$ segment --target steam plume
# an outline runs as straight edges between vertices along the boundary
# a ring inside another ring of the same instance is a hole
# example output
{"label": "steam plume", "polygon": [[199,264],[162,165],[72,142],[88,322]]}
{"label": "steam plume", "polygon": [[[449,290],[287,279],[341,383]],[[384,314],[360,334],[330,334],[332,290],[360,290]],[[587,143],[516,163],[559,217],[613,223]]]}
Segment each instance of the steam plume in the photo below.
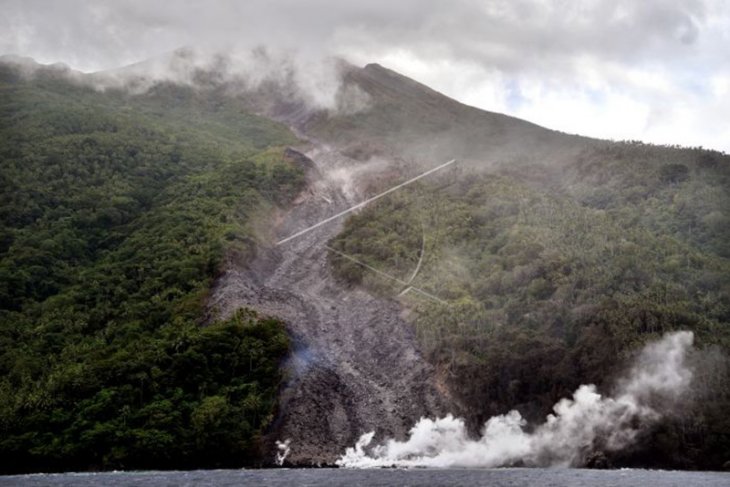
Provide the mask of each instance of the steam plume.
{"label": "steam plume", "polygon": [[409,438],[405,441],[387,440],[384,444],[368,449],[374,437],[374,432],[364,434],[353,448],[349,448],[337,462],[338,466],[360,468],[389,466],[410,467],[494,467],[521,464],[532,466],[579,465],[594,451],[617,451],[631,444],[639,433],[662,417],[688,389],[692,375],[684,360],[693,342],[692,332],[683,331],[666,334],[660,341],[649,344],[644,348],[627,376],[618,381],[614,397],[602,397],[593,385],[581,385],[570,399],[564,398],[553,407],[554,413],[530,433],[525,431],[526,422],[516,410],[487,420],[479,439],[469,438],[464,421],[451,415],[435,420],[423,418],[411,429]]}
{"label": "steam plume", "polygon": [[283,442],[277,440],[276,444],[278,452],[276,453],[275,462],[277,466],[283,466],[284,462],[289,454],[290,452],[290,439],[287,439]]}

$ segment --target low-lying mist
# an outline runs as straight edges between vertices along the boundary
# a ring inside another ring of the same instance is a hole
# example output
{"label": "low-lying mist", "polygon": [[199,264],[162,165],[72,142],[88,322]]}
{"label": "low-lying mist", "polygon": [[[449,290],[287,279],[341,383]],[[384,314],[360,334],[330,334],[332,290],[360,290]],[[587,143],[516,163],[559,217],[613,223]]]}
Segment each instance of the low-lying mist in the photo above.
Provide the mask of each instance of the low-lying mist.
{"label": "low-lying mist", "polygon": [[253,96],[260,102],[268,97],[282,103],[299,105],[310,111],[325,111],[332,114],[347,115],[368,109],[370,101],[368,94],[354,84],[343,82],[343,73],[351,66],[341,58],[307,56],[293,49],[286,50],[259,46],[254,48],[224,49],[181,48],[169,53],[116,69],[91,73],[85,73],[71,69],[62,64],[42,65],[35,63],[32,59],[15,56],[3,56],[0,61],[13,66],[25,78],[31,78],[42,72],[54,71],[54,75],[74,83],[92,87],[98,91],[115,90],[124,90],[136,95],[143,95],[164,82],[200,90],[221,89],[230,96],[245,95]]}
{"label": "low-lying mist", "polygon": [[404,441],[389,439],[380,445],[371,447],[375,432],[367,433],[337,461],[338,466],[356,468],[381,467],[495,467],[516,465],[535,466],[581,466],[595,453],[621,450],[631,445],[640,433],[677,408],[678,403],[688,390],[693,374],[687,362],[687,355],[693,344],[693,332],[681,331],[666,334],[661,340],[646,345],[625,377],[618,379],[613,396],[601,396],[594,385],[581,385],[570,398],[564,398],[553,407],[554,413],[547,416],[546,421],[530,430],[517,410],[490,418],[485,424],[480,439],[469,438],[464,421],[451,415],[435,420],[423,418],[412,428],[408,439]]}
{"label": "low-lying mist", "polygon": [[100,72],[92,75],[95,85],[98,89],[121,88],[142,94],[161,82],[178,84],[200,89],[223,86],[232,95],[244,93],[255,93],[260,97],[269,92],[280,98],[288,98],[289,102],[299,103],[311,110],[321,110],[341,114],[355,113],[368,107],[369,100],[367,94],[354,85],[343,83],[343,71],[349,65],[339,58],[315,58],[303,56],[292,50],[280,50],[258,47],[252,49],[230,50],[208,50],[192,48],[182,48],[168,54],[116,70]]}

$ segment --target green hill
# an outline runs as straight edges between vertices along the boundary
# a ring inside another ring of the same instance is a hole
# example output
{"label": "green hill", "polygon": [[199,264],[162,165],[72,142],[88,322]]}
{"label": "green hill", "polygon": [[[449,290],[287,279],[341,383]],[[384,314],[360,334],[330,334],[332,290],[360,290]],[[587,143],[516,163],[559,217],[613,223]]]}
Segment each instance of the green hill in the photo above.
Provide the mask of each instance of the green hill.
{"label": "green hill", "polygon": [[283,147],[297,140],[285,127],[188,88],[159,84],[146,95],[132,96],[119,91],[98,92],[73,82],[58,68],[41,69],[34,78],[25,78],[11,65],[0,65],[0,368],[0,472],[51,470],[239,466],[257,458],[257,435],[272,418],[280,379],[279,363],[288,351],[288,338],[281,323],[243,311],[229,321],[202,328],[204,299],[226,253],[248,256],[256,246],[250,226],[254,219],[294,196],[303,182],[302,171],[284,158]]}
{"label": "green hill", "polygon": [[[458,148],[467,158],[462,167],[429,183],[401,191],[351,217],[331,247],[408,283],[416,268],[420,269],[411,284],[447,302],[443,305],[411,291],[401,299],[415,312],[413,322],[423,347],[440,370],[475,432],[490,417],[516,407],[531,420],[540,421],[558,399],[568,396],[581,383],[595,383],[606,388],[641,343],[675,328],[693,330],[707,357],[730,352],[730,157],[713,151],[594,141],[547,133],[546,138],[563,138],[577,149],[570,156],[541,158],[531,153],[531,143],[500,161],[486,153],[480,164],[477,148]],[[614,457],[616,464],[692,468],[720,468],[730,457],[730,376],[725,358],[697,370],[695,404],[644,438],[639,448]],[[332,252],[331,261],[341,279],[350,284],[361,284],[388,297],[398,295],[405,287],[367,270],[352,260]]]}

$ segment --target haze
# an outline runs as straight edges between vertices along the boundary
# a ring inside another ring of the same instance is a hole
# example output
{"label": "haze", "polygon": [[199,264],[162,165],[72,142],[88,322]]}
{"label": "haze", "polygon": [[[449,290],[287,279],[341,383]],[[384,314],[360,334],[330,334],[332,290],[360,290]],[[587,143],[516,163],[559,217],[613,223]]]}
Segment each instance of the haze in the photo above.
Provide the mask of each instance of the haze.
{"label": "haze", "polygon": [[64,62],[77,69],[91,71],[114,68],[168,52],[182,46],[246,49],[256,46],[291,50],[307,60],[336,55],[358,64],[378,62],[414,78],[465,103],[493,111],[507,113],[558,130],[604,138],[629,139],[730,150],[730,49],[730,6],[721,0],[648,0],[644,2],[604,0],[580,2],[528,0],[454,1],[417,0],[356,2],[275,0],[150,2],[135,0],[86,2],[82,1],[2,0],[0,53],[30,56],[43,63]]}

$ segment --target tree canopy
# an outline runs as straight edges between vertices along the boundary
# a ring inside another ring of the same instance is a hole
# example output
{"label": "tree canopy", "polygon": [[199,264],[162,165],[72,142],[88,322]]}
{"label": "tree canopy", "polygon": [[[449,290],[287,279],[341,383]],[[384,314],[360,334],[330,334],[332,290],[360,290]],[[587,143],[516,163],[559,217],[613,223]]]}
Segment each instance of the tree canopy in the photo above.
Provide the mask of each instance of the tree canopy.
{"label": "tree canopy", "polygon": [[101,93],[51,75],[25,80],[3,67],[0,73],[0,457],[1,473],[47,470],[239,466],[257,460],[258,437],[274,413],[281,374],[278,366],[288,352],[288,337],[281,322],[242,310],[228,321],[202,326],[205,297],[227,251],[250,256],[256,243],[251,228],[254,218],[289,200],[300,188],[304,175],[282,155],[286,145],[297,141],[286,128],[183,87],[161,84],[143,96],[111,91]]}

